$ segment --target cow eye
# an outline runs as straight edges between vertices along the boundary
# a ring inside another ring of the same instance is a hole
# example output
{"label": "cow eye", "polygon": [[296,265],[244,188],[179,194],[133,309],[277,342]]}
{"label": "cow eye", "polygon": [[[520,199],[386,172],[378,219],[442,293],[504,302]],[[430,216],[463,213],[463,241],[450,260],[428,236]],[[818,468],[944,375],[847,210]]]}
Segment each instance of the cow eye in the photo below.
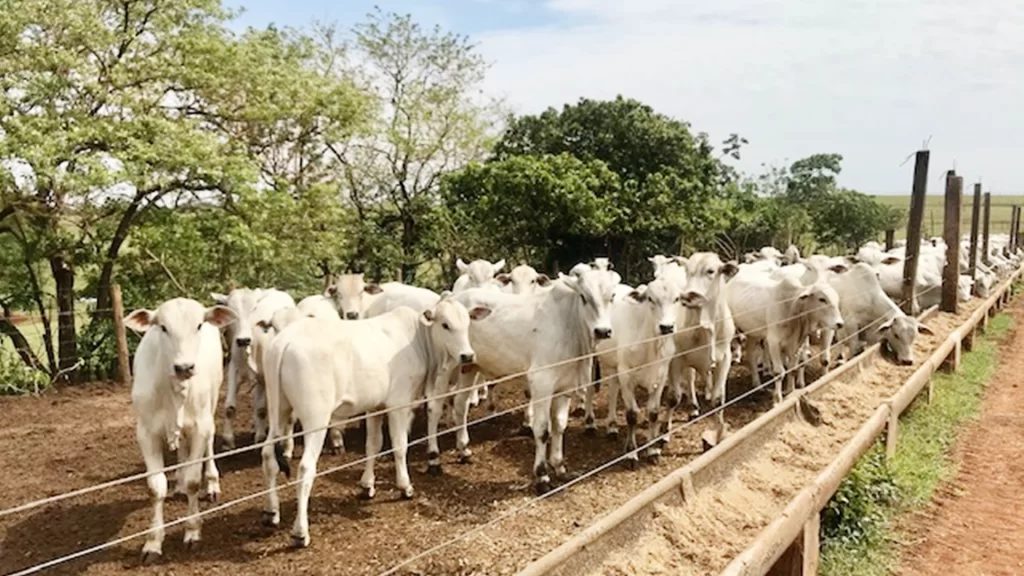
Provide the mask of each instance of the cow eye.
{"label": "cow eye", "polygon": [[582,294],[580,294],[581,301],[584,306],[587,305],[587,301],[586,297]]}
{"label": "cow eye", "polygon": [[161,325],[161,329],[165,334],[168,333],[168,332],[165,326]]}
{"label": "cow eye", "polygon": [[450,330],[448,323],[444,322],[446,323],[442,323],[442,328],[446,330]]}
{"label": "cow eye", "polygon": [[715,271],[716,270],[710,269],[709,268],[706,272],[706,274],[710,276],[713,275],[714,275]]}
{"label": "cow eye", "polygon": [[826,304],[827,302],[828,301],[824,298],[819,298],[819,302],[823,304]]}
{"label": "cow eye", "polygon": [[197,331],[200,331],[202,329],[202,325],[204,324],[200,323],[201,324],[197,325]]}

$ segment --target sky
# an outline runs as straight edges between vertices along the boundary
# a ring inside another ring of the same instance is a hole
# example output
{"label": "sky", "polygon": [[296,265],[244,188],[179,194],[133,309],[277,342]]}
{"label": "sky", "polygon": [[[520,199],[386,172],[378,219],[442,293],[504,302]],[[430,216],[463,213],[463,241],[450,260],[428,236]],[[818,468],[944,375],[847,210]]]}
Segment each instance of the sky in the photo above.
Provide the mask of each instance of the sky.
{"label": "sky", "polygon": [[908,194],[914,165],[906,158],[925,145],[931,152],[928,193],[942,193],[945,170],[954,169],[965,178],[965,189],[978,180],[993,194],[1024,194],[1024,4],[1016,0],[973,2],[938,0],[454,0],[226,0],[245,9],[236,26],[305,25],[317,20],[351,26],[376,6],[469,36],[491,66],[484,88],[519,113],[534,113],[585,97],[605,99],[621,95],[638,99],[708,135],[717,144],[735,131],[749,140],[736,167],[756,175],[767,165],[784,165],[813,153],[834,152],[845,156],[840,183],[870,194]]}

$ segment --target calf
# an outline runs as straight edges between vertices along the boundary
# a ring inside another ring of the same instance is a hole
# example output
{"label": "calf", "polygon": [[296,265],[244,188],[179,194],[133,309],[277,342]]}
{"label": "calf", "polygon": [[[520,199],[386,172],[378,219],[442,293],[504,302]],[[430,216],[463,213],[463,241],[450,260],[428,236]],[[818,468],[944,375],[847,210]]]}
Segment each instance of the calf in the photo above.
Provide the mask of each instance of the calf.
{"label": "calf", "polygon": [[253,391],[254,428],[256,442],[261,442],[266,434],[266,405],[260,358],[262,354],[266,338],[264,331],[256,329],[258,322],[269,322],[276,311],[283,308],[295,307],[295,302],[287,293],[274,289],[243,289],[234,289],[227,295],[212,293],[211,297],[220,305],[225,305],[233,311],[238,320],[231,324],[226,332],[227,341],[230,348],[229,356],[225,405],[225,417],[222,433],[226,448],[235,447],[235,435],[233,423],[237,405],[237,394],[240,384],[250,383]]}
{"label": "calf", "polygon": [[539,274],[533,267],[524,264],[515,267],[508,274],[502,273],[496,277],[497,281],[503,285],[503,291],[515,294],[532,294],[551,287],[551,279],[545,274]]}
{"label": "calf", "polygon": [[535,487],[540,494],[550,489],[551,472],[563,477],[567,474],[563,453],[563,435],[568,424],[570,395],[583,383],[589,381],[595,341],[610,338],[613,334],[610,311],[614,289],[621,279],[616,272],[587,269],[574,276],[562,275],[550,291],[532,296],[521,296],[478,290],[456,294],[455,298],[467,306],[486,305],[495,311],[489,319],[471,325],[470,337],[477,355],[476,366],[483,373],[494,378],[526,372],[531,400],[530,427],[535,440],[534,475]]}
{"label": "calf", "polygon": [[[470,319],[483,319],[491,311],[479,307],[470,312],[452,299],[444,299],[434,309],[419,313],[404,307],[368,320],[337,322],[311,318],[290,324],[272,343],[267,358],[269,369],[267,381],[271,416],[271,436],[277,438],[286,430],[293,413],[303,427],[306,448],[299,463],[297,493],[298,509],[292,535],[294,545],[304,547],[309,545],[308,503],[326,430],[333,416],[345,417],[386,408],[396,470],[396,485],[404,497],[411,498],[414,492],[407,469],[406,455],[414,401],[421,397],[435,379],[447,380],[448,374],[462,364],[470,364],[476,359],[468,337]],[[275,526],[281,521],[276,487],[276,475],[281,468],[289,475],[289,463],[283,456],[283,445],[279,442],[264,447],[262,453],[264,474],[269,490],[263,522]],[[374,461],[382,446],[383,414],[367,416],[366,465],[360,483],[365,498],[372,498],[375,493]]]}
{"label": "calf", "polygon": [[766,274],[758,271],[740,272],[727,285],[726,296],[736,326],[746,337],[744,356],[747,360],[755,387],[759,387],[761,382],[757,367],[761,346],[767,349],[770,368],[775,378],[775,401],[782,401],[784,376],[788,390],[792,385],[793,370],[798,367],[800,349],[804,347],[813,331],[828,328],[837,330],[844,325],[838,306],[838,296],[834,288],[821,279],[815,268],[810,268],[804,281],[775,272]]}
{"label": "calf", "polygon": [[[235,321],[236,317],[232,310],[223,306],[205,308],[194,300],[179,298],[166,301],[154,311],[145,309],[135,310],[125,318],[125,326],[143,334],[133,361],[132,405],[136,418],[136,436],[148,473],[147,482],[152,500],[152,529],[142,549],[143,564],[161,557],[164,537],[163,502],[167,494],[167,481],[164,471],[164,447],[178,452],[178,462],[194,462],[205,456],[212,457],[215,428],[214,419],[223,370],[219,329]],[[176,492],[185,492],[188,500],[188,516],[199,514],[198,500],[203,478],[203,463],[195,462],[177,470]],[[205,463],[205,492],[214,502],[220,494],[219,473],[213,459]],[[192,518],[186,524],[184,541],[188,548],[200,541],[200,518]]]}

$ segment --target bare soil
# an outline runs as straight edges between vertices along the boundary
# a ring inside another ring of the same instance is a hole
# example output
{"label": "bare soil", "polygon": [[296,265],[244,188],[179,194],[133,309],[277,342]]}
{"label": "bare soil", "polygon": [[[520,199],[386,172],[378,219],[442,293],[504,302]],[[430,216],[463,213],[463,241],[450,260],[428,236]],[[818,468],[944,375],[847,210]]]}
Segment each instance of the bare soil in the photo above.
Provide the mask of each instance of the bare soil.
{"label": "bare soil", "polygon": [[902,574],[909,576],[943,574],[988,575],[1018,575],[1024,573],[1024,498],[1021,493],[1024,482],[1024,381],[1024,332],[1019,327],[1024,318],[1024,303],[1017,301],[1011,308],[1017,327],[1001,346],[998,371],[988,387],[979,418],[962,433],[955,452],[959,467],[955,478],[940,488],[931,505],[908,524],[918,528],[911,536],[916,543],[902,551]]}
{"label": "bare soil", "polygon": [[[360,501],[357,486],[361,465],[317,478],[310,507],[312,545],[305,550],[292,550],[288,533],[295,513],[294,488],[282,490],[282,528],[275,530],[260,527],[261,499],[246,502],[205,518],[201,547],[187,551],[181,543],[182,527],[169,529],[161,563],[141,569],[138,563],[141,541],[126,543],[53,569],[48,573],[101,575],[130,573],[217,574],[279,574],[286,570],[314,574],[379,574],[415,554],[480,527],[534,498],[528,484],[533,452],[533,439],[517,435],[522,416],[510,414],[471,428],[473,463],[456,464],[451,435],[442,438],[444,476],[427,476],[424,446],[409,451],[416,496],[405,502],[393,488],[393,466],[387,458],[377,466],[378,492],[374,501]],[[108,383],[48,392],[40,397],[0,398],[0,509],[144,471],[136,442],[128,391]],[[400,574],[511,574],[540,556],[661,477],[700,454],[704,421],[673,436],[659,464],[644,464],[635,472],[616,466],[408,566]],[[149,527],[148,495],[144,482],[136,482],[0,519],[0,573],[6,574]],[[865,412],[847,409],[844,398],[837,397],[835,408],[823,412],[826,423],[817,429],[787,430],[785,442],[765,454],[775,463],[770,469],[754,463],[737,472],[737,483],[757,479],[763,490],[773,493],[771,504],[755,510],[753,504],[719,530],[699,530],[696,515],[693,532],[708,535],[677,553],[706,568],[722,565],[722,559],[739,549],[800,486],[804,477],[819,466],[823,456],[802,453],[816,442],[835,450]],[[622,439],[585,436],[580,420],[572,420],[566,439],[566,460],[572,471],[585,472],[622,454]],[[224,502],[265,488],[257,451],[219,460]],[[768,392],[756,394],[726,412],[730,429],[738,429],[771,406]],[[346,432],[347,455],[321,457],[320,470],[362,457],[363,436],[357,428]],[[867,394],[875,404],[903,381],[913,368],[893,368]],[[918,340],[919,359],[960,320],[940,317],[929,323],[939,334]],[[522,386],[510,382],[498,388],[499,408],[523,402]],[[169,521],[185,515],[184,500],[168,500],[164,517]],[[248,396],[242,395],[239,408],[241,430],[250,430]],[[745,392],[748,379],[739,376],[730,380],[730,398]],[[725,486],[718,497],[741,502],[739,493]],[[423,413],[419,413],[412,438],[424,435]],[[251,441],[251,434],[239,436],[240,443]],[[485,414],[480,406],[470,417]]]}

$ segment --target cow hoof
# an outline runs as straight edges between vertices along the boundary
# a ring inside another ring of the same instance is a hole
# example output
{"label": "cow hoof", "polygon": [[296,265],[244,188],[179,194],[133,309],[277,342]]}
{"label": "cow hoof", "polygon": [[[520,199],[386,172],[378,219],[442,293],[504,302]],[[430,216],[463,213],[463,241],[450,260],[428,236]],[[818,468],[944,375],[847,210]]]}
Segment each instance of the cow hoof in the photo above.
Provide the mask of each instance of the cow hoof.
{"label": "cow hoof", "polygon": [[660,456],[661,456],[660,452],[651,452],[646,455],[646,459],[649,464],[656,465],[660,462]]}
{"label": "cow hoof", "polygon": [[367,487],[363,486],[365,487],[361,487],[360,499],[365,500],[370,500],[374,498],[375,494],[375,487]]}
{"label": "cow hoof", "polygon": [[411,486],[401,491],[402,499],[407,500],[412,500],[414,496],[414,490]]}
{"label": "cow hoof", "polygon": [[531,427],[526,425],[522,425],[519,430],[518,433],[519,436],[533,436],[533,432]]}
{"label": "cow hoof", "polygon": [[272,528],[276,528],[279,524],[279,514],[274,512],[268,511],[261,511],[261,525],[267,527]]}
{"label": "cow hoof", "polygon": [[546,481],[539,481],[535,483],[535,491],[538,496],[541,496],[550,492],[551,488],[550,481],[544,480]]}
{"label": "cow hoof", "polygon": [[142,550],[141,556],[140,563],[145,566],[151,565],[159,561],[162,556],[161,552],[157,551],[149,550]]}
{"label": "cow hoof", "polygon": [[616,428],[608,428],[606,431],[606,437],[609,438],[613,438],[617,439],[619,435],[619,430]]}
{"label": "cow hoof", "polygon": [[577,407],[572,411],[571,416],[575,418],[580,418],[585,416],[586,412],[584,408],[582,407]]}
{"label": "cow hoof", "polygon": [[472,461],[472,452],[468,451],[459,454],[456,461],[460,464],[470,464]]}
{"label": "cow hoof", "polygon": [[219,500],[219,494],[220,496],[219,490],[217,491],[208,490],[206,496],[207,501],[212,504],[216,504]]}
{"label": "cow hoof", "polygon": [[435,464],[428,464],[427,474],[433,476],[441,476],[443,473],[442,467],[440,463]]}
{"label": "cow hoof", "polygon": [[631,471],[635,471],[638,468],[639,464],[638,458],[634,455],[625,460],[624,463],[626,468]]}
{"label": "cow hoof", "polygon": [[308,547],[310,543],[310,539],[308,535],[299,535],[291,534],[291,543],[293,548],[300,549]]}
{"label": "cow hoof", "polygon": [[556,477],[560,480],[564,482],[568,482],[576,480],[580,477],[580,473],[576,472],[570,472],[563,466],[560,470],[556,472]]}
{"label": "cow hoof", "polygon": [[188,551],[192,551],[198,548],[199,544],[199,539],[193,540],[188,540],[184,542],[185,549]]}

